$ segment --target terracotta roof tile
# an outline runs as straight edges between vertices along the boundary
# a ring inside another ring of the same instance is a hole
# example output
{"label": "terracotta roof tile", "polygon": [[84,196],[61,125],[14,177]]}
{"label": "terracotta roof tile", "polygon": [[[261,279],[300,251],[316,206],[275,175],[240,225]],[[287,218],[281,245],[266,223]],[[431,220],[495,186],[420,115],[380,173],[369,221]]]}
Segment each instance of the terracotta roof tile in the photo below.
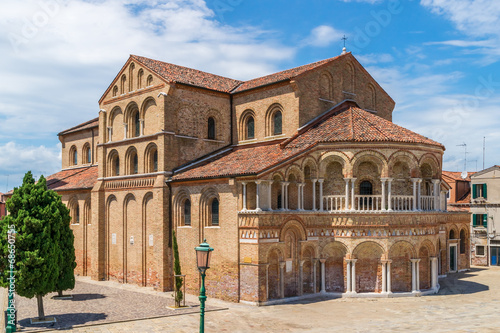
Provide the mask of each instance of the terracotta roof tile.
{"label": "terracotta roof tile", "polygon": [[329,62],[333,61],[337,59],[342,56],[338,56],[331,58],[327,59],[286,70],[275,73],[265,76],[250,80],[243,83],[237,88],[232,92],[235,93],[240,92],[275,83],[293,78],[308,71],[318,67]]}
{"label": "terracotta roof tile", "polygon": [[[442,173],[443,177],[446,177],[450,179],[451,180],[455,180],[464,181],[464,180],[461,175],[461,172],[457,172],[445,171],[443,169]],[[466,177],[465,181],[471,181],[470,177],[477,172],[468,172],[467,175],[467,179]]]}
{"label": "terracotta roof tile", "polygon": [[98,117],[91,120],[90,120],[78,125],[63,131],[58,134],[58,136],[63,135],[70,133],[76,132],[82,130],[91,128],[98,127],[99,123],[99,119]]}
{"label": "terracotta roof tile", "polygon": [[94,185],[97,180],[98,172],[98,166],[90,166],[88,167],[76,168],[63,170],[47,177],[47,184],[48,188],[57,191],[67,190],[86,189],[91,189]]}
{"label": "terracotta roof tile", "polygon": [[213,90],[228,93],[242,83],[242,81],[232,79],[194,69],[176,65],[135,55],[131,55],[132,58],[141,63],[163,78],[168,82],[173,82],[185,84]]}
{"label": "terracotta roof tile", "polygon": [[421,143],[442,147],[442,145],[423,136],[401,127],[361,109],[353,106],[338,111],[334,110],[313,122],[293,137],[283,142],[275,144],[232,147],[231,151],[206,160],[200,164],[193,164],[192,168],[182,169],[172,177],[176,180],[211,178],[256,174],[264,171],[269,168],[308,150],[319,143],[350,142],[388,142]]}

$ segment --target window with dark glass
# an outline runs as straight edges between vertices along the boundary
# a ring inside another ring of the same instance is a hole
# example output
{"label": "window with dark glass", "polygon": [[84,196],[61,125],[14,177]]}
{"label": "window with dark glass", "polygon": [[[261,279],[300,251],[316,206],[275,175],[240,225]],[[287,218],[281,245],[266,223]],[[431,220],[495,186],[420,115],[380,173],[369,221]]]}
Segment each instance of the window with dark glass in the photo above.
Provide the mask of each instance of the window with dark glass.
{"label": "window with dark glass", "polygon": [[473,227],[487,227],[487,214],[473,214]]}
{"label": "window with dark glass", "polygon": [[217,199],[213,199],[211,205],[211,225],[214,226],[218,226],[219,224],[219,202]]}
{"label": "window with dark glass", "polygon": [[73,223],[78,224],[80,223],[80,212],[79,207],[80,206],[76,205],[75,210],[75,222]]}
{"label": "window with dark glass", "polygon": [[138,172],[138,158],[137,154],[134,154],[133,159],[133,174],[137,174]]}
{"label": "window with dark glass", "polygon": [[280,193],[277,197],[277,209],[281,209],[282,207],[282,196]]}
{"label": "window with dark glass", "polygon": [[483,246],[476,246],[476,255],[483,256],[485,255],[485,247]]}
{"label": "window with dark glass", "polygon": [[281,111],[276,111],[273,117],[273,126],[274,124],[273,134],[276,135],[282,134],[282,115]]}
{"label": "window with dark glass", "polygon": [[73,155],[73,165],[77,165],[78,164],[77,161],[77,152],[75,148],[72,153]]}
{"label": "window with dark glass", "polygon": [[465,240],[465,232],[466,231],[462,230],[460,232],[460,252],[461,254],[465,254],[466,243]]}
{"label": "window with dark glass", "polygon": [[191,225],[191,204],[189,199],[186,199],[184,203],[184,225],[189,226]]}
{"label": "window with dark glass", "polygon": [[455,237],[454,230],[450,230],[449,235],[449,239],[455,239]]}
{"label": "window with dark glass", "polygon": [[153,171],[156,172],[158,171],[158,153],[156,150],[153,155]]}
{"label": "window with dark glass", "polygon": [[255,132],[254,134],[255,127],[254,118],[252,117],[248,117],[247,123],[246,126],[246,139],[253,139],[255,136]]}
{"label": "window with dark glass", "polygon": [[214,118],[210,117],[208,119],[208,139],[216,140],[215,139],[216,134],[215,127],[215,122]]}
{"label": "window with dark glass", "polygon": [[369,181],[362,181],[360,185],[360,195],[371,195],[373,194],[373,190],[372,183]]}
{"label": "window with dark glass", "polygon": [[87,163],[91,163],[91,150],[89,146],[86,151],[87,157]]}
{"label": "window with dark glass", "polygon": [[119,158],[117,155],[114,160],[114,168],[115,174],[116,176],[120,175],[120,167]]}
{"label": "window with dark glass", "polygon": [[140,136],[140,123],[139,112],[136,112],[134,116],[134,136],[136,137]]}

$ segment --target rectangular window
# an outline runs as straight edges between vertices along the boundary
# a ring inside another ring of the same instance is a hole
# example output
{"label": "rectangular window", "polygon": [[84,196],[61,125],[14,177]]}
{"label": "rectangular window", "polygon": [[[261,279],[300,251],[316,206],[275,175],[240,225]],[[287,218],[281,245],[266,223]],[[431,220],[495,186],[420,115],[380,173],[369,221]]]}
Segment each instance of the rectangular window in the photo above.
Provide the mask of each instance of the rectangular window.
{"label": "rectangular window", "polygon": [[473,199],[478,198],[482,198],[487,199],[487,184],[474,184],[473,187]]}
{"label": "rectangular window", "polygon": [[476,246],[476,256],[484,256],[485,254],[485,247],[483,246]]}
{"label": "rectangular window", "polygon": [[487,227],[487,214],[473,214],[473,226],[475,227],[479,227],[484,226],[482,227]]}

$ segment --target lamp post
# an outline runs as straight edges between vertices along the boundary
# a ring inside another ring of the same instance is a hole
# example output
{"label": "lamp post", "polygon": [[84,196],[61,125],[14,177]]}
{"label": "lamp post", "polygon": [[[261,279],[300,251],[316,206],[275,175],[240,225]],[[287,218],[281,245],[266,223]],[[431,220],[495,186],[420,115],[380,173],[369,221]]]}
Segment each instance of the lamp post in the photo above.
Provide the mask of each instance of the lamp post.
{"label": "lamp post", "polygon": [[210,259],[210,254],[214,249],[209,246],[205,239],[203,243],[202,243],[197,247],[195,247],[197,262],[198,269],[201,275],[202,281],[199,298],[200,302],[200,328],[199,332],[204,333],[204,314],[206,297],[205,290],[205,279],[206,271],[209,267]]}

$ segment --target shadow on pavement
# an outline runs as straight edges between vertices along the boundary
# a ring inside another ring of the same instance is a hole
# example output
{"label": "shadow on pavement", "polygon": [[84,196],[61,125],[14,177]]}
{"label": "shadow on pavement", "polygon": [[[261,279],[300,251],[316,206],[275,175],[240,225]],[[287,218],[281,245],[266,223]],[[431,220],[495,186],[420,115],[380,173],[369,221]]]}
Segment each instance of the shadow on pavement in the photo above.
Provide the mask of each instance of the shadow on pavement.
{"label": "shadow on pavement", "polygon": [[107,297],[106,295],[100,294],[87,293],[85,294],[73,294],[71,299],[66,299],[69,301],[83,301],[97,299],[102,299]]}
{"label": "shadow on pavement", "polygon": [[50,329],[63,329],[61,330],[70,329],[76,325],[82,325],[91,322],[95,322],[105,320],[108,316],[104,313],[78,313],[74,314],[45,315],[48,317],[56,317],[57,323],[41,324],[32,325],[29,317],[18,321],[18,325],[22,327],[22,331],[34,331]]}
{"label": "shadow on pavement", "polygon": [[486,269],[484,268],[474,268],[469,271],[456,273],[452,273],[448,274],[446,278],[439,279],[440,288],[441,286],[439,293],[436,295],[450,295],[467,294],[471,294],[475,293],[482,292],[489,290],[489,286],[482,284],[476,282],[466,281],[464,279],[477,275],[477,273]]}

